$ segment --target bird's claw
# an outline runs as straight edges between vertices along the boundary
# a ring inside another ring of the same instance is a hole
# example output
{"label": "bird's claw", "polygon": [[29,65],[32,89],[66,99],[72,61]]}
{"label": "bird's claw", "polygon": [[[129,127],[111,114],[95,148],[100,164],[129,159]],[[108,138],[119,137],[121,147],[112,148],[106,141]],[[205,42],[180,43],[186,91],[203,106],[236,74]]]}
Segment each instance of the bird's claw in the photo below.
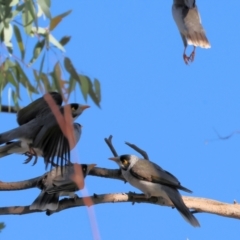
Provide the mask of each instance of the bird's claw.
{"label": "bird's claw", "polygon": [[195,51],[191,51],[193,52],[189,55],[191,56],[187,56],[184,52],[183,57],[185,64],[187,64],[188,66],[189,62],[193,62],[195,57]]}
{"label": "bird's claw", "polygon": [[184,53],[183,57],[185,64],[187,64],[188,66],[189,62],[191,62],[191,54],[189,57],[185,54]]}
{"label": "bird's claw", "polygon": [[28,157],[24,162],[24,164],[26,164],[30,162],[32,160],[33,156],[35,157],[34,161],[32,165],[33,166],[37,163],[38,157],[35,151],[32,147],[29,146],[29,151],[24,154],[24,155]]}

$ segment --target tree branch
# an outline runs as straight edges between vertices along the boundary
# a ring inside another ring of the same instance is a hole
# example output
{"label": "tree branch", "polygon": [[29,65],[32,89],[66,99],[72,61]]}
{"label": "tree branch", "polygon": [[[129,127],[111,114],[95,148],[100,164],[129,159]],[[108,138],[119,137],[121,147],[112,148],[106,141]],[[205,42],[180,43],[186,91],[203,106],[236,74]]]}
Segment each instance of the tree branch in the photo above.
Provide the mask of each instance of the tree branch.
{"label": "tree branch", "polygon": [[22,190],[36,187],[38,180],[43,176],[39,176],[41,177],[38,177],[22,181],[16,182],[4,182],[0,181],[0,191],[7,191]]}
{"label": "tree branch", "polygon": [[10,113],[17,113],[17,109],[13,106],[2,105],[1,108],[1,112]]}
{"label": "tree branch", "polygon": [[[0,180],[0,191],[5,191],[22,190],[37,187],[37,183],[40,178],[42,178],[42,176],[38,176],[38,177],[22,181],[16,182],[1,182]],[[115,179],[125,181],[121,174],[121,171],[118,169],[111,169],[101,168],[95,167],[90,171],[88,175],[100,177]]]}
{"label": "tree branch", "polygon": [[149,158],[147,152],[143,150],[134,144],[128,143],[130,142],[125,142],[126,146],[127,145],[142,155],[144,159],[149,160]]}
{"label": "tree branch", "polygon": [[110,149],[114,156],[115,157],[119,156],[118,155],[112,143],[112,139],[113,137],[114,136],[110,135],[109,138],[106,138],[104,139],[106,143]]}
{"label": "tree branch", "polygon": [[[183,200],[187,207],[193,209],[197,212],[214,214],[225,217],[240,219],[240,204],[230,204],[217,201],[209,199],[193,197],[183,197]],[[95,195],[91,196],[91,198],[93,205],[107,203],[115,203],[132,202],[133,198],[138,199],[137,203],[148,203],[157,205],[173,207],[173,205],[165,202],[163,198],[150,197],[152,198],[148,199],[144,197],[140,197],[143,195],[141,194],[116,193],[114,194],[107,194]],[[53,212],[47,210],[46,214],[49,215],[65,210],[69,208],[85,206],[84,198],[70,199],[64,198],[59,202],[59,206],[57,210]],[[37,212],[42,212],[38,210],[30,210],[28,206],[12,206],[10,207],[6,207],[0,208],[0,215],[20,215],[32,213]]]}

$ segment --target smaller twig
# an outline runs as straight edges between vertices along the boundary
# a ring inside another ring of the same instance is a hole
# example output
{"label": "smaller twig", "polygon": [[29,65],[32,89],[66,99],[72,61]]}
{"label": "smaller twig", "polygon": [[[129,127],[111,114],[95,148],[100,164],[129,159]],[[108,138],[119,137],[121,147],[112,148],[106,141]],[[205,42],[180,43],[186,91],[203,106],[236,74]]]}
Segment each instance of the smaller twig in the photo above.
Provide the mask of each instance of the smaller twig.
{"label": "smaller twig", "polygon": [[143,150],[137,146],[128,142],[125,142],[126,146],[127,145],[142,155],[144,159],[149,160],[149,158],[147,152]]}
{"label": "smaller twig", "polygon": [[112,137],[114,136],[110,135],[109,138],[106,138],[104,139],[106,143],[110,149],[114,156],[115,157],[119,156],[118,155],[114,147],[113,146],[112,141]]}
{"label": "smaller twig", "polygon": [[227,140],[232,137],[232,136],[236,134],[240,134],[240,131],[238,130],[234,131],[230,134],[226,136],[222,137],[217,131],[214,127],[214,130],[217,135],[219,139],[223,140]]}
{"label": "smaller twig", "polygon": [[120,169],[108,169],[104,168],[94,167],[89,173],[88,175],[101,177],[105,178],[109,178],[119,180],[121,180],[125,182],[125,180],[122,175]]}

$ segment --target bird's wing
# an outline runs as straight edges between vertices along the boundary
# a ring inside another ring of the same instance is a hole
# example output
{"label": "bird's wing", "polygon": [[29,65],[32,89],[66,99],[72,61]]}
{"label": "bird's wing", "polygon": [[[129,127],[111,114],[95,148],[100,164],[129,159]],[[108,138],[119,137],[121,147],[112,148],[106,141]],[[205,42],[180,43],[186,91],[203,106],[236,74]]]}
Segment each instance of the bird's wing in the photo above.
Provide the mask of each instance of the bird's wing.
{"label": "bird's wing", "polygon": [[[38,115],[44,112],[44,114],[51,111],[47,102],[45,101],[44,96],[40,98],[39,98],[20,110],[19,111],[17,114],[17,121],[19,125],[22,125],[30,121],[36,117]],[[63,100],[61,94],[60,94],[56,92],[49,92],[57,106],[61,106]]]}
{"label": "bird's wing", "polygon": [[197,1],[193,0],[183,0],[184,4],[189,8],[194,8],[195,6],[195,2]]}
{"label": "bird's wing", "polygon": [[59,192],[73,192],[77,190],[78,190],[78,188],[72,178],[74,173],[74,166],[71,164],[63,167],[63,171],[61,173],[61,169],[60,167],[56,168],[52,171],[48,177],[49,178],[45,184],[46,187],[45,190],[48,194],[51,194]]}
{"label": "bird's wing", "polygon": [[191,192],[190,190],[182,186],[176,177],[170,173],[162,169],[161,167],[154,163],[146,160],[139,160],[136,165],[135,163],[130,171],[131,174],[141,180],[157,183],[171,187],[177,188],[187,192]]}

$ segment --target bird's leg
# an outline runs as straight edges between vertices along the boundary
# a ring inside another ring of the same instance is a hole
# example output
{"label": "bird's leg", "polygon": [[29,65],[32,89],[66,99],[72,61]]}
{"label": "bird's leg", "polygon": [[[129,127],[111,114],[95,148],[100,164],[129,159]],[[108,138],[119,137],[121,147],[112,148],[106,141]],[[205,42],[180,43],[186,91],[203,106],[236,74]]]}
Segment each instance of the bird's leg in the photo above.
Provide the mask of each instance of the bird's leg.
{"label": "bird's leg", "polygon": [[34,148],[32,148],[29,144],[29,151],[24,154],[25,156],[29,156],[28,157],[24,162],[24,164],[26,164],[30,162],[32,159],[34,155],[35,157],[35,158],[32,166],[36,164],[37,162],[38,157],[36,152],[35,152]]}
{"label": "bird's leg", "polygon": [[33,166],[37,163],[38,157],[36,152],[32,147],[31,149],[33,152],[33,154],[35,157],[34,161],[32,165]]}
{"label": "bird's leg", "polygon": [[189,57],[189,59],[192,63],[193,62],[195,57],[195,53],[196,47],[194,46],[193,50]]}
{"label": "bird's leg", "polygon": [[32,160],[33,156],[33,155],[28,152],[27,151],[24,155],[28,157],[23,163],[26,164],[28,163]]}
{"label": "bird's leg", "polygon": [[188,47],[185,47],[184,50],[183,57],[185,64],[189,65],[188,64],[190,60],[190,56],[189,58],[186,54],[186,48]]}

